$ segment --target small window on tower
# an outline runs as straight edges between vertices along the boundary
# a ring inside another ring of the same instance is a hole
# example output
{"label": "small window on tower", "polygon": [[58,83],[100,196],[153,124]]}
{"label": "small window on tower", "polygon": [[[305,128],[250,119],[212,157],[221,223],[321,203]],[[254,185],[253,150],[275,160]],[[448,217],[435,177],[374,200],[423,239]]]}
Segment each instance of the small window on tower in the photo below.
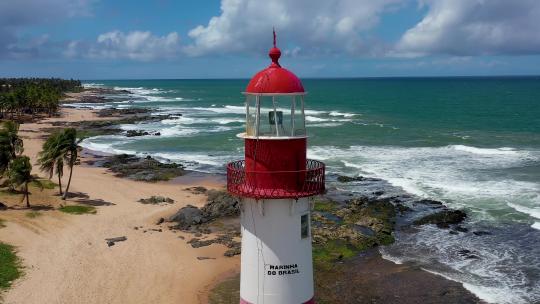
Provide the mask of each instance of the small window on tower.
{"label": "small window on tower", "polygon": [[301,216],[301,238],[303,239],[309,237],[309,215],[307,214],[305,214]]}

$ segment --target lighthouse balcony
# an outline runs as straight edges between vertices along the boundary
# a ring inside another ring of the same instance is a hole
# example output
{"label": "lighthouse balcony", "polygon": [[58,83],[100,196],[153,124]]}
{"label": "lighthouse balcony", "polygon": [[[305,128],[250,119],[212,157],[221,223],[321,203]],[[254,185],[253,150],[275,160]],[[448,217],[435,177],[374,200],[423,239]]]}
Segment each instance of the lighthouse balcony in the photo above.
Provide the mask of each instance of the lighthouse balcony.
{"label": "lighthouse balcony", "polygon": [[259,171],[246,169],[246,165],[244,160],[235,161],[227,164],[227,188],[230,193],[240,196],[258,199],[277,199],[292,198],[296,199],[321,194],[325,191],[325,166],[323,162],[308,159],[304,170],[280,171]]}

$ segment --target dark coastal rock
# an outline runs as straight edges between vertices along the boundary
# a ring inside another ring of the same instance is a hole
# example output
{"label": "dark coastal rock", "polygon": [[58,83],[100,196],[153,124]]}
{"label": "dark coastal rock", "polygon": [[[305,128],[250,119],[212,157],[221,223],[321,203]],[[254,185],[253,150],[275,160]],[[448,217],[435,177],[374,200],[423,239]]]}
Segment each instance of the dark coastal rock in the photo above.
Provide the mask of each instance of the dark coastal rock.
{"label": "dark coastal rock", "polygon": [[192,228],[191,231],[195,233],[209,233],[208,229],[198,226],[201,224],[208,223],[220,218],[235,217],[240,214],[240,203],[237,198],[233,197],[225,191],[219,190],[207,190],[207,203],[200,209],[191,205],[181,208],[178,212],[169,218],[169,222],[175,222],[178,224],[174,228],[185,230]]}
{"label": "dark coastal rock", "polygon": [[202,211],[206,220],[209,221],[216,218],[223,217],[238,216],[240,213],[240,203],[237,198],[230,195],[227,191],[217,190],[209,190],[206,192],[208,197],[206,205],[201,208],[201,212]]}
{"label": "dark coastal rock", "polygon": [[190,226],[199,224],[203,222],[203,212],[199,208],[189,205],[182,208],[168,219],[171,222],[177,222],[178,228],[183,229],[188,229]]}
{"label": "dark coastal rock", "polygon": [[465,227],[459,226],[455,226],[457,227],[454,227],[455,232],[456,231],[465,233],[469,231],[469,229]]}
{"label": "dark coastal rock", "polygon": [[345,183],[357,181],[374,181],[379,179],[360,176],[353,177],[341,175],[340,174],[337,178],[337,181],[343,183]]}
{"label": "dark coastal rock", "polygon": [[[143,122],[157,122],[166,119],[174,119],[177,115],[168,114],[160,115],[150,115],[149,113],[152,109],[142,109],[138,108],[124,109],[116,109],[103,109],[98,112],[98,116],[103,117],[114,117],[115,119],[106,120],[84,121],[69,122],[63,121],[58,121],[52,122],[52,126],[70,127],[77,128],[79,138],[84,138],[102,135],[107,135],[122,134],[124,131],[118,126],[128,124],[135,124]],[[139,134],[145,131],[137,131],[129,133],[129,135],[140,136]],[[161,135],[160,131],[147,134],[157,136]],[[55,130],[54,127],[51,131]]]}
{"label": "dark coastal rock", "polygon": [[197,259],[199,260],[203,260],[216,259],[214,258],[202,256],[198,256]]}
{"label": "dark coastal rock", "polygon": [[162,134],[159,132],[151,132],[140,130],[128,130],[126,133],[126,137],[130,137],[147,136],[151,135],[154,136],[159,136]]}
{"label": "dark coastal rock", "polygon": [[161,217],[161,219],[160,217],[156,223],[156,225],[158,225],[162,224],[165,220],[165,219]]}
{"label": "dark coastal rock", "polygon": [[146,131],[136,130],[128,130],[126,133],[126,137],[134,137],[150,135],[150,133]]}
{"label": "dark coastal rock", "polygon": [[113,101],[105,97],[97,95],[82,95],[77,102],[84,103],[104,103]]}
{"label": "dark coastal rock", "polygon": [[102,165],[114,173],[119,177],[125,177],[130,179],[151,182],[171,179],[175,177],[185,175],[185,170],[183,165],[174,163],[162,163],[149,156],[145,158],[140,158],[136,156],[123,154],[108,157],[103,163]]}
{"label": "dark coastal rock", "polygon": [[224,256],[229,257],[233,257],[233,256],[241,254],[241,252],[240,248],[234,248],[227,250],[224,254]]}
{"label": "dark coastal rock", "polygon": [[314,258],[317,263],[327,264],[353,257],[359,252],[376,246],[389,244],[394,241],[393,232],[398,208],[391,203],[389,199],[378,199],[363,197],[359,197],[348,200],[343,204],[329,200],[316,201],[315,210],[312,215],[312,234],[314,246]]}
{"label": "dark coastal rock", "polygon": [[120,237],[108,238],[104,240],[106,241],[108,246],[110,247],[115,245],[116,242],[122,242],[127,240],[127,237],[123,236]]}
{"label": "dark coastal rock", "polygon": [[5,203],[0,202],[0,210],[7,210],[8,209],[7,205],[3,204]]}
{"label": "dark coastal rock", "polygon": [[204,187],[200,186],[197,186],[193,187],[185,188],[184,190],[190,191],[193,194],[203,194],[207,192],[207,189]]}
{"label": "dark coastal rock", "polygon": [[458,250],[457,254],[462,257],[466,259],[479,259],[481,258],[470,250],[466,249],[460,249],[462,250]]}
{"label": "dark coastal rock", "polygon": [[413,224],[416,225],[434,224],[441,228],[449,228],[449,225],[461,223],[467,217],[466,213],[460,210],[444,210],[431,214],[427,215],[421,218],[414,221]]}
{"label": "dark coastal rock", "polygon": [[174,203],[174,200],[170,198],[161,196],[152,196],[149,198],[144,199],[140,199],[137,201],[143,204],[154,204],[154,205],[163,203],[170,204]]}
{"label": "dark coastal rock", "polygon": [[444,204],[442,202],[429,199],[421,199],[423,200],[418,200],[413,202],[413,204],[419,204],[431,206],[440,207],[444,206]]}
{"label": "dark coastal rock", "polygon": [[215,240],[201,240],[197,238],[193,238],[186,243],[188,243],[194,248],[206,247],[216,242],[213,241]]}
{"label": "dark coastal rock", "polygon": [[136,115],[147,114],[153,111],[152,109],[144,108],[120,108],[122,109],[114,108],[105,108],[107,109],[102,109],[97,112],[97,116],[100,117],[115,117],[127,115]]}
{"label": "dark coastal rock", "polygon": [[403,204],[399,203],[398,202],[395,206],[397,211],[400,213],[404,213],[412,211],[413,209]]}
{"label": "dark coastal rock", "polygon": [[491,232],[485,231],[473,231],[473,234],[478,236],[491,235]]}

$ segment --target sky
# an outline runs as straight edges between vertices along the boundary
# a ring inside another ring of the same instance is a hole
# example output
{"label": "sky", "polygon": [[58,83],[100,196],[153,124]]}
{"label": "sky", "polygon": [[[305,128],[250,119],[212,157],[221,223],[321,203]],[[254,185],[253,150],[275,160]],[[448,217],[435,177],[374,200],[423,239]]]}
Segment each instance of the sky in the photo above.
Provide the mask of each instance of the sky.
{"label": "sky", "polygon": [[364,77],[540,75],[540,0],[215,0],[192,1],[176,0],[0,0],[0,77],[55,77],[85,79],[218,78],[247,78],[270,63],[267,54],[272,44],[272,27],[276,29],[278,46],[282,52],[281,64],[301,77]]}

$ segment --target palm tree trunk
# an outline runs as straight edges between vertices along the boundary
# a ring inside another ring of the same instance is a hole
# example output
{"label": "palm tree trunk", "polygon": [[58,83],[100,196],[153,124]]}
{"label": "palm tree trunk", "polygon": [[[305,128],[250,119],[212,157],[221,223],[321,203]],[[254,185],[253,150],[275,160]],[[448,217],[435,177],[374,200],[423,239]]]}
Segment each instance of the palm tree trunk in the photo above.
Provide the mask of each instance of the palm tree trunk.
{"label": "palm tree trunk", "polygon": [[28,187],[28,183],[25,183],[25,188],[26,204],[27,208],[30,208],[29,195]]}
{"label": "palm tree trunk", "polygon": [[59,188],[59,192],[61,196],[63,195],[62,188],[61,177],[59,173],[58,176],[58,180]]}
{"label": "palm tree trunk", "polygon": [[70,163],[70,172],[67,186],[66,187],[64,194],[62,198],[64,200],[66,200],[68,193],[72,176],[74,165],[73,163]]}

